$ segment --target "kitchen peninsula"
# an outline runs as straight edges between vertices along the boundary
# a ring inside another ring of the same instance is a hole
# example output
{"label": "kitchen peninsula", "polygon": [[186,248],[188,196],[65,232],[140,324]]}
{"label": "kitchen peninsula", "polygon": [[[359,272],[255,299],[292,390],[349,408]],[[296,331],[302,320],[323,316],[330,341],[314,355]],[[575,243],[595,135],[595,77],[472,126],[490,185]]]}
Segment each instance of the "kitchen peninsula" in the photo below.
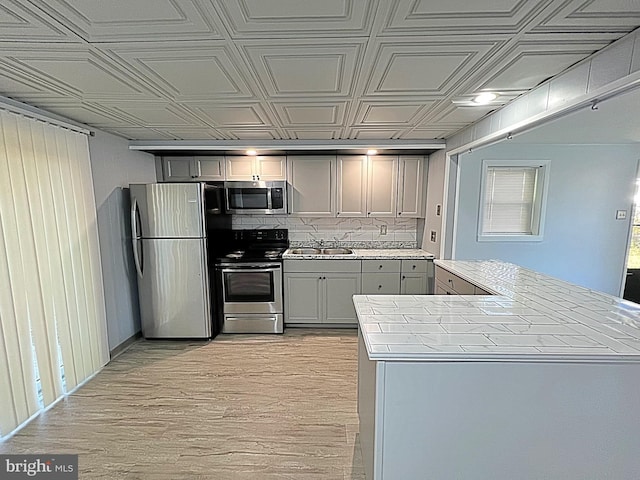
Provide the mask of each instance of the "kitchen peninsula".
{"label": "kitchen peninsula", "polygon": [[511,264],[492,261],[435,261],[437,269],[494,295],[419,295],[353,296],[359,323],[358,398],[361,444],[367,479],[520,479],[640,479],[640,380],[640,306]]}

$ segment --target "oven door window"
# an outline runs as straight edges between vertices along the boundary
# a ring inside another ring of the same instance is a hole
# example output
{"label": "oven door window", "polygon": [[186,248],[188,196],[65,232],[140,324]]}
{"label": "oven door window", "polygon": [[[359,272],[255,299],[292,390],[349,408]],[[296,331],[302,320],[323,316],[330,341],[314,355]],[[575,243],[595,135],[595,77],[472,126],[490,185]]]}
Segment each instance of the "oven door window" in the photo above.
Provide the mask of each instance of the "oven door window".
{"label": "oven door window", "polygon": [[229,207],[232,209],[269,209],[268,200],[268,188],[228,188],[228,195]]}
{"label": "oven door window", "polygon": [[236,272],[224,272],[225,303],[267,302],[268,303],[274,302],[275,298],[272,272],[261,272],[240,271]]}

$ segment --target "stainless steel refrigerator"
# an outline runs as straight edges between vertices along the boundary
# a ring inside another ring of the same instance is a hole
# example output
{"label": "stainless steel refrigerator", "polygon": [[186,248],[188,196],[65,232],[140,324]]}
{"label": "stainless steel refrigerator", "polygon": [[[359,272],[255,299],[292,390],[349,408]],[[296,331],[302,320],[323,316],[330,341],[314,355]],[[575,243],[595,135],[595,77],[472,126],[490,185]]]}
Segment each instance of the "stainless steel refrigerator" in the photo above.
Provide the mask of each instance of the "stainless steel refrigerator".
{"label": "stainless steel refrigerator", "polygon": [[212,323],[207,252],[207,234],[205,210],[205,183],[159,183],[155,184],[130,184],[132,235],[134,258],[137,271],[142,333],[145,338],[212,338]]}

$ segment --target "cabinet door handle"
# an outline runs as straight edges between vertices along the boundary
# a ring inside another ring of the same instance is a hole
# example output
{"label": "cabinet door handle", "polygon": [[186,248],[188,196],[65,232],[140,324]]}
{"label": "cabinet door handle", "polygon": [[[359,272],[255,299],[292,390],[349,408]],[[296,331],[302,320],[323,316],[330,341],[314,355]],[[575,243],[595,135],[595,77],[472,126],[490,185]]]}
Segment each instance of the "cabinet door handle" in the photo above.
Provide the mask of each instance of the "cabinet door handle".
{"label": "cabinet door handle", "polygon": [[402,212],[398,212],[398,215],[402,215]]}
{"label": "cabinet door handle", "polygon": [[414,269],[415,270],[417,266],[416,265],[412,265],[412,269]]}
{"label": "cabinet door handle", "polygon": [[402,280],[405,280],[406,278],[407,277],[403,275],[402,278]]}
{"label": "cabinet door handle", "polygon": [[383,267],[383,265],[379,265],[379,269],[382,269]]}
{"label": "cabinet door handle", "polygon": [[379,285],[378,287],[379,291],[382,287],[382,285]]}

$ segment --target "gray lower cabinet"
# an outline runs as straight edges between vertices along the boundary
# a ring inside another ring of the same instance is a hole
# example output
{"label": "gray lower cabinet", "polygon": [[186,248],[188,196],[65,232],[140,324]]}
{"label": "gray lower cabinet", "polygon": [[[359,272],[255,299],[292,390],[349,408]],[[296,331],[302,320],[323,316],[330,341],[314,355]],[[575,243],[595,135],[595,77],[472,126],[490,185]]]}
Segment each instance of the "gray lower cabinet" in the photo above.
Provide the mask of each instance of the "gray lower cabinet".
{"label": "gray lower cabinet", "polygon": [[363,272],[362,277],[362,294],[372,295],[375,294],[387,294],[396,295],[400,293],[400,273],[369,273]]}
{"label": "gray lower cabinet", "polygon": [[344,324],[357,326],[357,317],[352,297],[361,292],[361,274],[359,273],[327,273],[324,277],[324,317],[322,323],[331,324]]}
{"label": "gray lower cabinet", "polygon": [[352,296],[361,293],[361,260],[334,261],[330,260],[284,260],[284,277],[285,323],[289,325],[304,324],[348,325],[356,327],[357,319],[353,303]]}
{"label": "gray lower cabinet", "polygon": [[432,260],[402,260],[401,265],[400,290],[400,294],[417,295],[434,294],[434,265]]}
{"label": "gray lower cabinet", "polygon": [[303,324],[308,323],[314,324],[322,322],[322,281],[322,274],[318,273],[284,273],[284,280],[285,310],[285,323]]}
{"label": "gray lower cabinet", "polygon": [[447,270],[439,266],[438,265],[435,269],[436,290],[436,294],[441,295],[492,295],[491,293],[461,278]]}
{"label": "gray lower cabinet", "polygon": [[284,317],[286,325],[342,325],[357,326],[357,317],[351,296],[358,294],[373,295],[377,294],[392,295],[404,294],[421,295],[433,293],[433,260],[399,260],[395,259],[373,260],[310,260],[306,259],[296,260],[285,259],[284,264],[284,296],[285,308]]}

